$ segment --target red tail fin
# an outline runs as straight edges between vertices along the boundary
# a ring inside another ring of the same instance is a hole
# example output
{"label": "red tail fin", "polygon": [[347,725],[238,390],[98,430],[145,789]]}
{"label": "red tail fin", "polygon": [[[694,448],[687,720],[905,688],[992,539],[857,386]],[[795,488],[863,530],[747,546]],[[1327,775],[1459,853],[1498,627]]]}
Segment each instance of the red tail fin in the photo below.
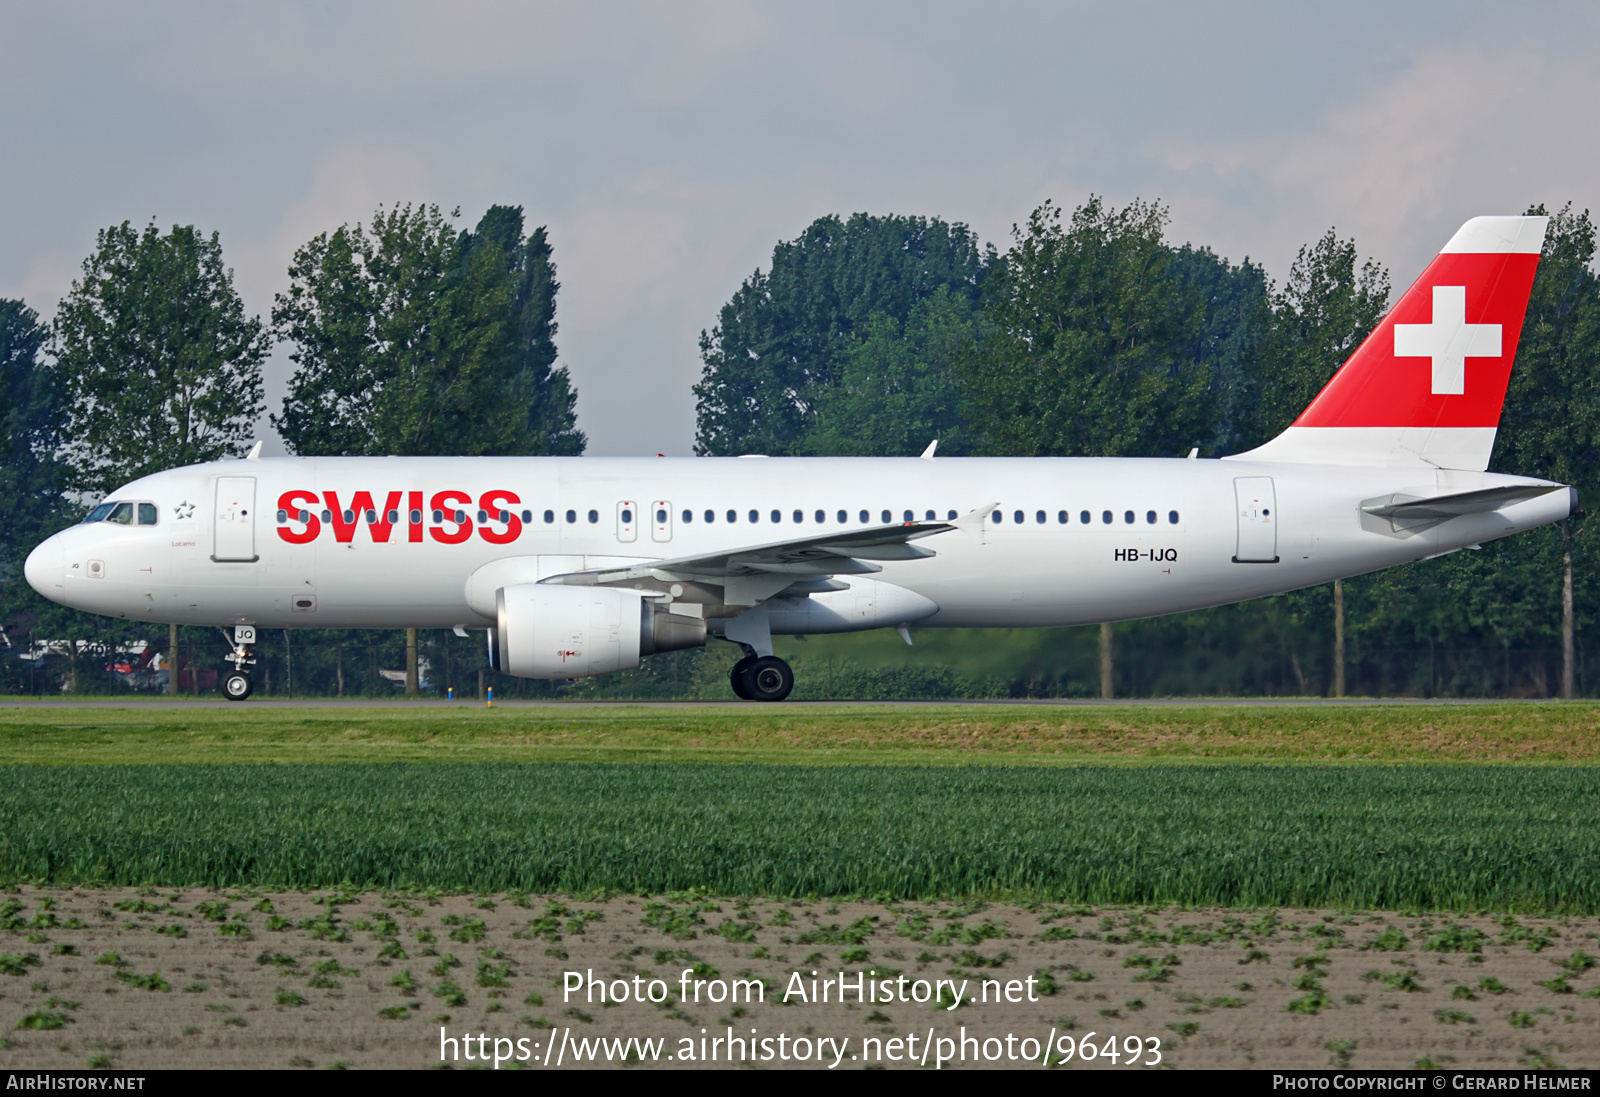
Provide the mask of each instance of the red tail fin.
{"label": "red tail fin", "polygon": [[1371,465],[1416,465],[1480,471],[1487,468],[1548,219],[1544,217],[1477,217],[1466,223],[1287,431],[1241,459]]}

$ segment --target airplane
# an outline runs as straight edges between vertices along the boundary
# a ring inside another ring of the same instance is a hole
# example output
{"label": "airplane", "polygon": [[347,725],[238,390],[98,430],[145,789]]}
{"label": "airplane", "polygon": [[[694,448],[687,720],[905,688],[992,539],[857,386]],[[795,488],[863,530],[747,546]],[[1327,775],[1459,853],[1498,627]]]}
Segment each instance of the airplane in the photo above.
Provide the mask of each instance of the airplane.
{"label": "airplane", "polygon": [[505,674],[560,681],[628,669],[653,654],[731,641],[744,651],[729,676],[737,697],[780,702],[793,690],[793,669],[773,652],[772,637],[895,628],[910,643],[909,628],[1048,627],[1133,619],[1238,602],[1445,554],[1566,518],[1577,507],[1576,491],[1558,482],[1486,472],[1548,218],[1483,216],[1468,220],[1292,425],[1256,450],[1220,458],[940,458],[933,443],[919,458],[261,457],[217,461],[146,475],[113,492],[80,523],[43,541],[25,561],[26,580],[42,595],[70,607],[124,619],[232,627],[224,697],[248,698],[257,628],[440,628],[485,630],[491,665]]}

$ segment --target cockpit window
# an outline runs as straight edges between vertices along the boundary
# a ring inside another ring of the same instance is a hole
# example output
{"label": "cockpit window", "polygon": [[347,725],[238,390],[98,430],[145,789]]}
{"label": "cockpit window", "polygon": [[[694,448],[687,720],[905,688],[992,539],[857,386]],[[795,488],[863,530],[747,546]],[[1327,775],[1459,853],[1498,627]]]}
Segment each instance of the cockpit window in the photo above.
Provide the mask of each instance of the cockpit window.
{"label": "cockpit window", "polygon": [[158,521],[158,508],[152,503],[113,502],[100,503],[85,517],[84,522],[89,523],[107,521],[125,525],[134,525],[136,516],[138,525],[156,525]]}

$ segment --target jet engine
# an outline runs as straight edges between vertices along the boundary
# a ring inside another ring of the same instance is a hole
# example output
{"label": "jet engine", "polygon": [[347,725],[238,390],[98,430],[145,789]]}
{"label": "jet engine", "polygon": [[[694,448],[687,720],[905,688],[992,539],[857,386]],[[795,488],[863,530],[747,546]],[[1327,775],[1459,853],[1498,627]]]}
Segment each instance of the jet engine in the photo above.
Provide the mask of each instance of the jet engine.
{"label": "jet engine", "polygon": [[705,620],[671,613],[634,592],[603,588],[530,583],[500,587],[496,593],[497,626],[489,631],[489,660],[494,669],[515,676],[546,679],[572,679],[637,667],[642,656],[706,645]]}

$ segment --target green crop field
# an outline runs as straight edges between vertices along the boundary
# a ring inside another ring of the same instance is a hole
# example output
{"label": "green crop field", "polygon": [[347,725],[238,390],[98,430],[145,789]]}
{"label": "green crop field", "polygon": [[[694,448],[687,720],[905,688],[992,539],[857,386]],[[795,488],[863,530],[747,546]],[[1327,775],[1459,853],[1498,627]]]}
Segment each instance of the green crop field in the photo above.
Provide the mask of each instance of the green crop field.
{"label": "green crop field", "polygon": [[723,893],[916,897],[1009,896],[1092,902],[1600,912],[1600,704],[1294,706],[802,705],[602,704],[495,707],[428,704],[245,705],[44,702],[0,707],[0,882],[657,892],[702,886]]}
{"label": "green crop field", "polygon": [[420,763],[377,765],[0,766],[0,878],[8,882],[310,887],[323,886],[653,893],[699,886],[722,894],[1035,897],[1098,903],[1600,912],[1600,769],[1564,766],[1372,765],[1346,766],[776,766],[764,765]]}

